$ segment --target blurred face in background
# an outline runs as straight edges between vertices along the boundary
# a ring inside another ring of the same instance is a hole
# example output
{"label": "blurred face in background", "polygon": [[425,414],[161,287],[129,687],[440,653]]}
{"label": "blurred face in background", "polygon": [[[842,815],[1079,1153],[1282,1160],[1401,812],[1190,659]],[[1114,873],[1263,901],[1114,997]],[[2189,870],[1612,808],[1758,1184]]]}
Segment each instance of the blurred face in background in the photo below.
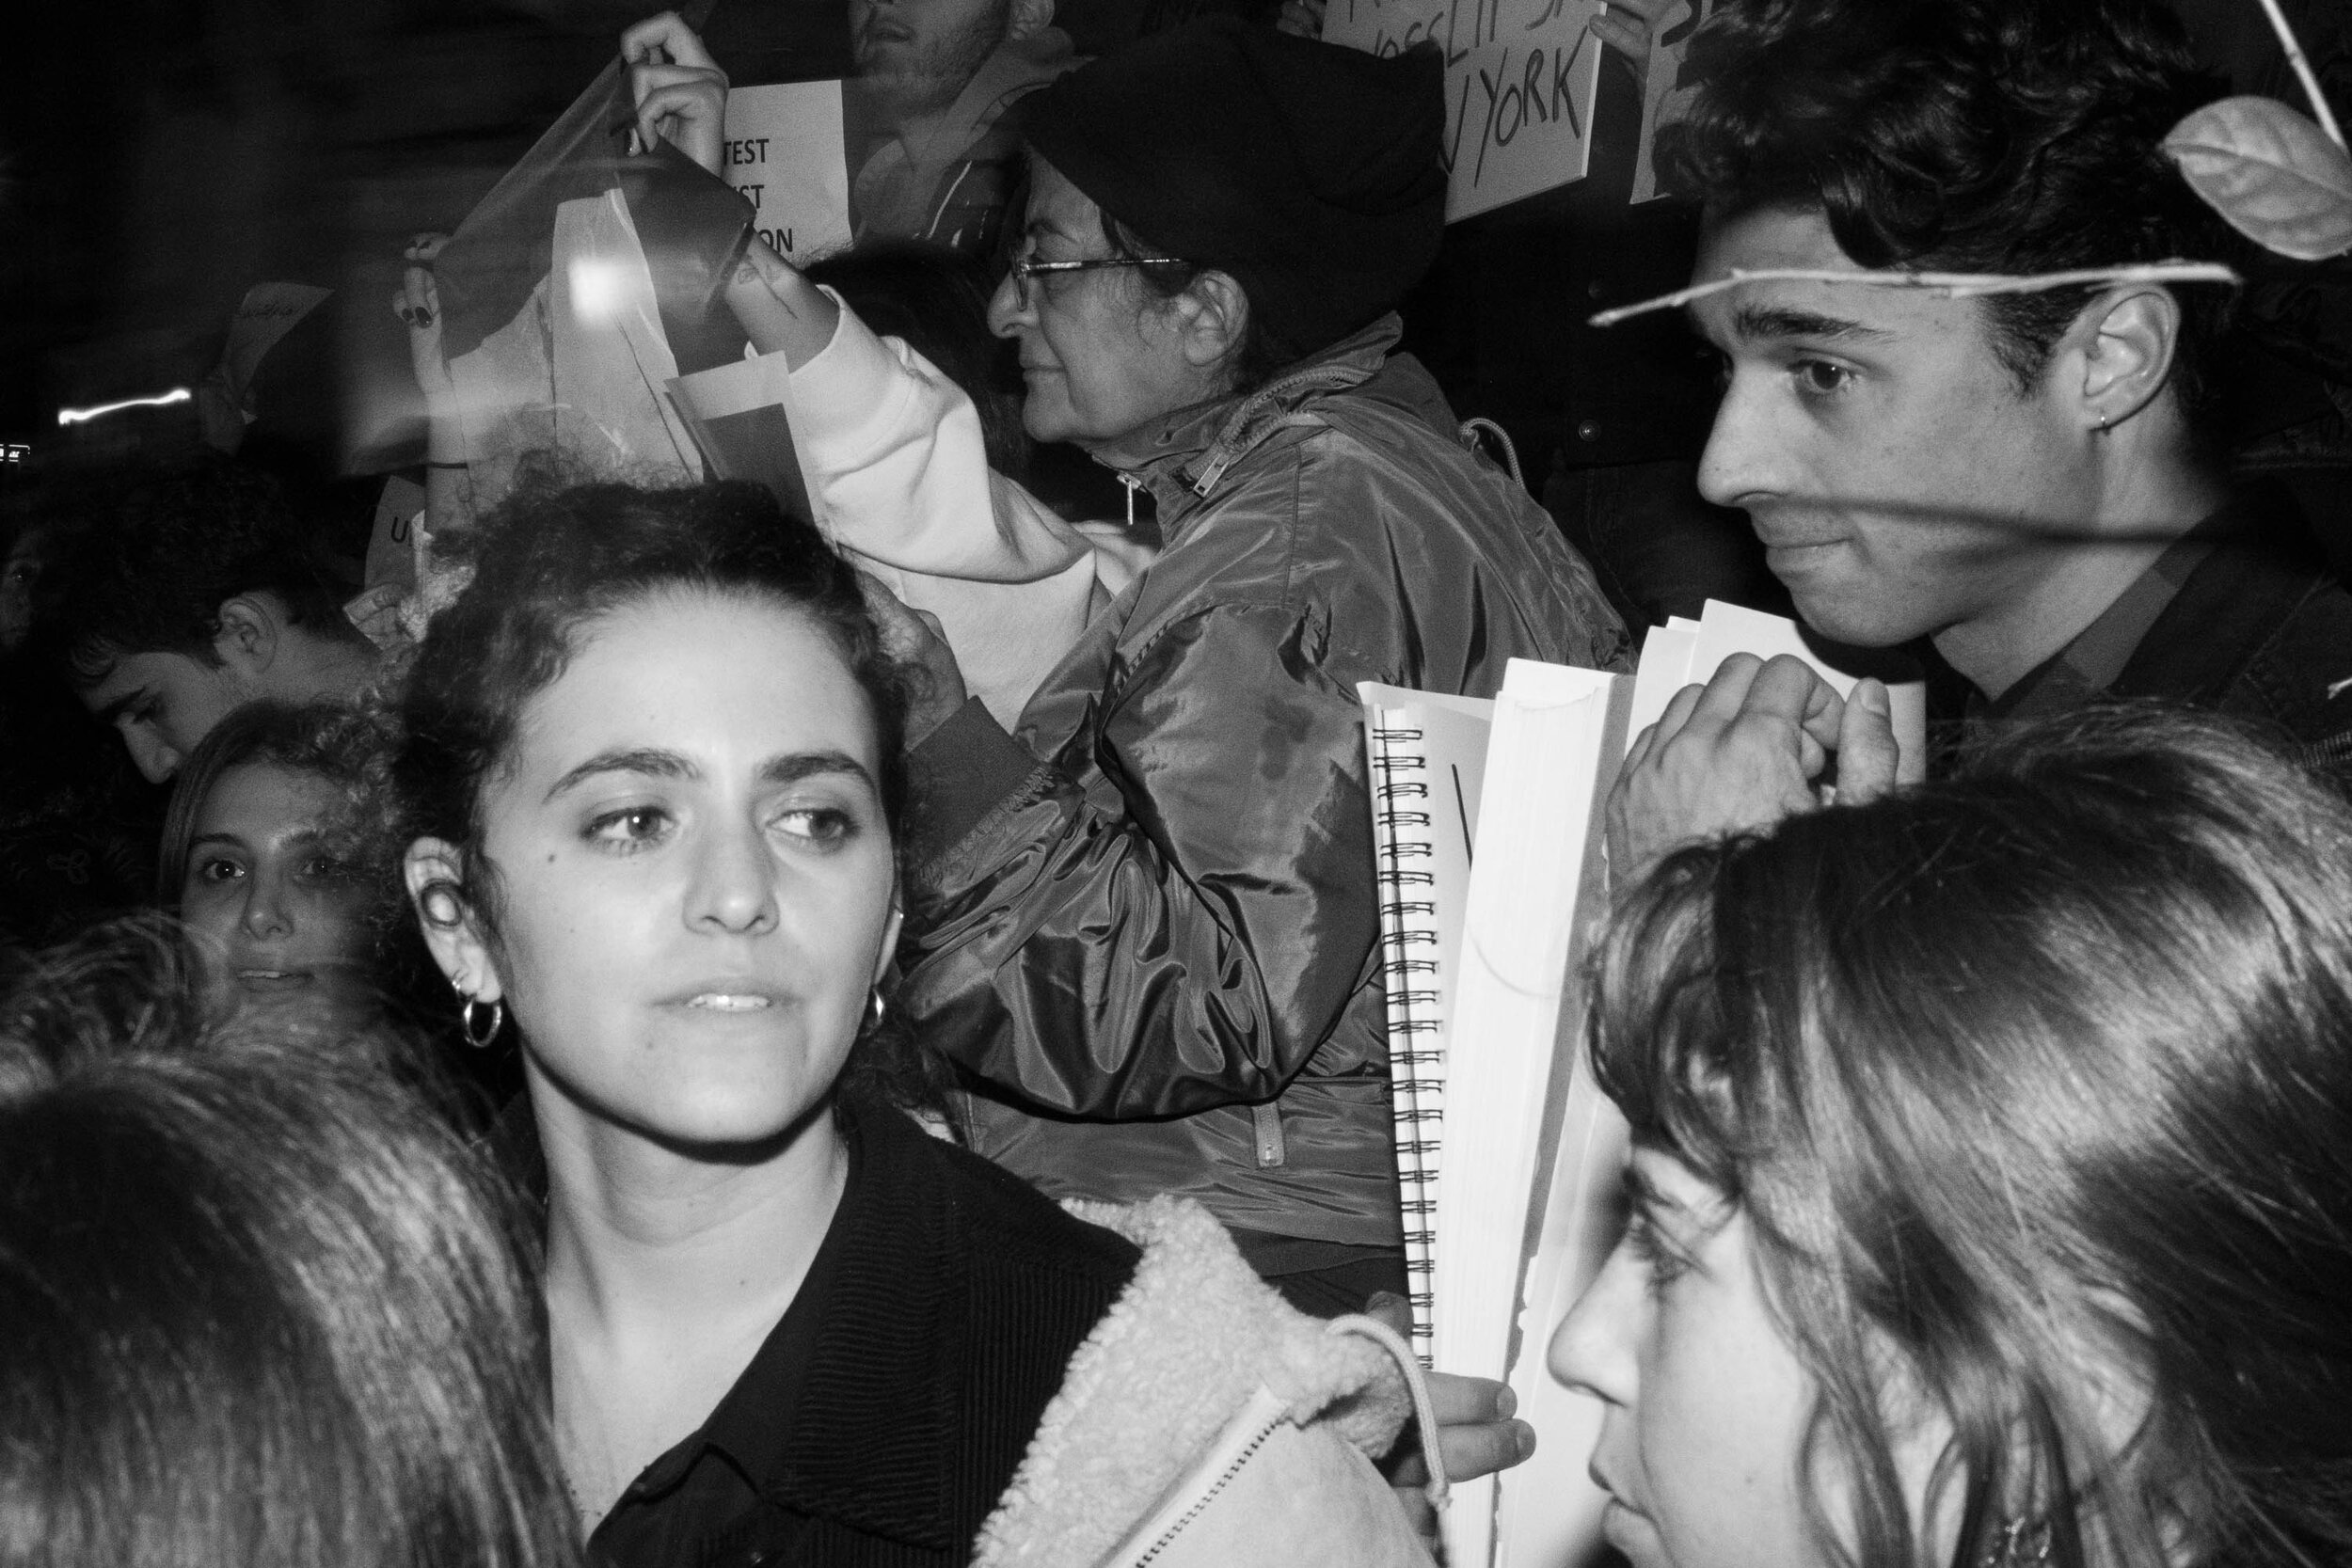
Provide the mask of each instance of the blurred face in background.
{"label": "blurred face in background", "polygon": [[1009,34],[1010,0],[850,0],[849,14],[856,67],[860,79],[884,106],[903,118],[947,108]]}
{"label": "blurred face in background", "polygon": [[254,761],[224,771],[197,814],[180,905],[211,999],[226,1011],[265,1009],[326,1026],[360,1022],[373,1013],[371,899],[364,882],[332,843],[339,804],[339,786],[322,776]]}

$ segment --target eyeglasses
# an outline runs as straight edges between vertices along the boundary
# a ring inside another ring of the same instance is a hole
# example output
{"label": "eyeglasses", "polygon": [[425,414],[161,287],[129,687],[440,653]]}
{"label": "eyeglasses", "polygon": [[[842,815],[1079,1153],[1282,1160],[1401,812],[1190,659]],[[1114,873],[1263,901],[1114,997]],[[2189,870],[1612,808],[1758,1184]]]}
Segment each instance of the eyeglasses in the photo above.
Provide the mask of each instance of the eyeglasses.
{"label": "eyeglasses", "polygon": [[1183,264],[1180,259],[1165,257],[1109,258],[1062,261],[1037,261],[1025,255],[1017,255],[1009,261],[1009,271],[1015,286],[1018,305],[1024,309],[1030,306],[1033,291],[1032,280],[1040,275],[1066,274],[1110,268],[1153,265]]}

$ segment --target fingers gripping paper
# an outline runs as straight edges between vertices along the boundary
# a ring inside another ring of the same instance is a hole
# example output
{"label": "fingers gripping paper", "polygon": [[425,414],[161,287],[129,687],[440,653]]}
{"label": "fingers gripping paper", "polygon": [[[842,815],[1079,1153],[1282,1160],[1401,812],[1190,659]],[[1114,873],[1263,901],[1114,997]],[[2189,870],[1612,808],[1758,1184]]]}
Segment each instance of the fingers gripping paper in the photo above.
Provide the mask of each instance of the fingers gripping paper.
{"label": "fingers gripping paper", "polygon": [[[1599,1430],[1598,1403],[1552,1381],[1544,1364],[1548,1337],[1599,1270],[1623,1227],[1618,1179],[1628,1143],[1623,1119],[1595,1084],[1582,1045],[1581,958],[1606,903],[1599,814],[1629,746],[1684,686],[1708,679],[1731,654],[1801,656],[1843,694],[1856,680],[1786,620],[1709,602],[1702,618],[1652,630],[1634,677],[1514,659],[1501,694],[1489,704],[1363,686],[1375,791],[1374,809],[1400,1172],[1413,1278],[1428,1280],[1429,1338],[1437,1369],[1507,1381],[1551,1463],[1460,1485],[1446,1523],[1449,1560],[1458,1568],[1578,1568],[1599,1561],[1602,1493],[1578,1472]],[[1924,691],[1914,683],[1890,688],[1902,779],[1918,778],[1924,768]],[[1467,773],[1484,776],[1459,830],[1449,834],[1444,781]]]}

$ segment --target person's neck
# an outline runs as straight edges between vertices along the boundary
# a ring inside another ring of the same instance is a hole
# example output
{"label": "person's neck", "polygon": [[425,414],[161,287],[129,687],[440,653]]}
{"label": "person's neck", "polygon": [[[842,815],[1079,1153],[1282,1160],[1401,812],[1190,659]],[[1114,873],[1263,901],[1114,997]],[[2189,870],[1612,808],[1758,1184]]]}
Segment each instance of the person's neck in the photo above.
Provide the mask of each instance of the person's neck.
{"label": "person's neck", "polygon": [[307,639],[302,657],[286,662],[284,700],[299,702],[349,700],[358,695],[377,675],[380,661],[373,646],[297,633]]}
{"label": "person's neck", "polygon": [[666,1345],[723,1342],[771,1326],[796,1293],[830,1225],[846,1183],[848,1154],[829,1103],[820,1106],[770,1148],[742,1151],[743,1157],[707,1158],[669,1147],[590,1116],[547,1085],[532,1085],[548,1180],[547,1285],[551,1316],[623,1356]]}
{"label": "person's neck", "polygon": [[2219,474],[2179,454],[2178,442],[2166,442],[2162,451],[2141,450],[2149,440],[2131,421],[2101,439],[2115,443],[2099,474],[2090,513],[2075,525],[2080,536],[2043,548],[2014,592],[1931,638],[1940,655],[1988,698],[1996,698],[2063,649],[2099,618],[2171,545],[2226,501],[2228,484]]}

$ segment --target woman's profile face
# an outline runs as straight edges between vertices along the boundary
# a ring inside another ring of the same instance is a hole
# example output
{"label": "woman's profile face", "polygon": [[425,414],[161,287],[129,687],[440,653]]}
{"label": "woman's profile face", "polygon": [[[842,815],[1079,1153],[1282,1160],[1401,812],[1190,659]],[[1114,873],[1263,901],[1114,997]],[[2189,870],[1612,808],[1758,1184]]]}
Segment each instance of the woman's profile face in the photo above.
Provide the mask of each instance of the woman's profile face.
{"label": "woman's profile face", "polygon": [[1603,1523],[1608,1539],[1638,1568],[1789,1568],[1826,1561],[1808,1527],[1799,1484],[1799,1457],[1815,1387],[1769,1307],[1754,1261],[1746,1217],[1680,1163],[1653,1149],[1636,1148],[1626,1177],[1632,1208],[1628,1232],[1551,1341],[1549,1362],[1555,1376],[1601,1399],[1605,1413],[1590,1467],[1612,1499]]}
{"label": "woman's profile face", "polygon": [[332,844],[341,791],[330,779],[267,762],[250,762],[229,768],[214,783],[196,816],[179,904],[213,1002],[230,1008],[294,1006],[310,1012],[365,1006],[370,996],[370,891]]}
{"label": "woman's profile face", "polygon": [[[1142,290],[1128,267],[1036,275],[1025,291],[1019,278],[1008,274],[992,299],[988,321],[998,336],[1016,339],[1026,391],[1023,413],[1025,426],[1034,438],[1098,445],[1112,442],[1164,414],[1216,394],[1221,383],[1219,367],[1195,365],[1185,356],[1178,317],[1170,306]],[[1034,159],[1021,252],[1038,262],[1098,260],[1111,256],[1099,206],[1043,159]]]}
{"label": "woman's profile face", "polygon": [[778,1136],[825,1100],[858,1027],[896,927],[894,851],[878,785],[880,757],[868,701],[830,636],[800,611],[769,599],[679,589],[639,599],[597,620],[562,675],[524,705],[510,752],[484,787],[482,848],[497,879],[497,936],[486,958],[501,996],[522,1027],[533,1096],[543,1115],[576,1116],[675,1145],[742,1145]]}

